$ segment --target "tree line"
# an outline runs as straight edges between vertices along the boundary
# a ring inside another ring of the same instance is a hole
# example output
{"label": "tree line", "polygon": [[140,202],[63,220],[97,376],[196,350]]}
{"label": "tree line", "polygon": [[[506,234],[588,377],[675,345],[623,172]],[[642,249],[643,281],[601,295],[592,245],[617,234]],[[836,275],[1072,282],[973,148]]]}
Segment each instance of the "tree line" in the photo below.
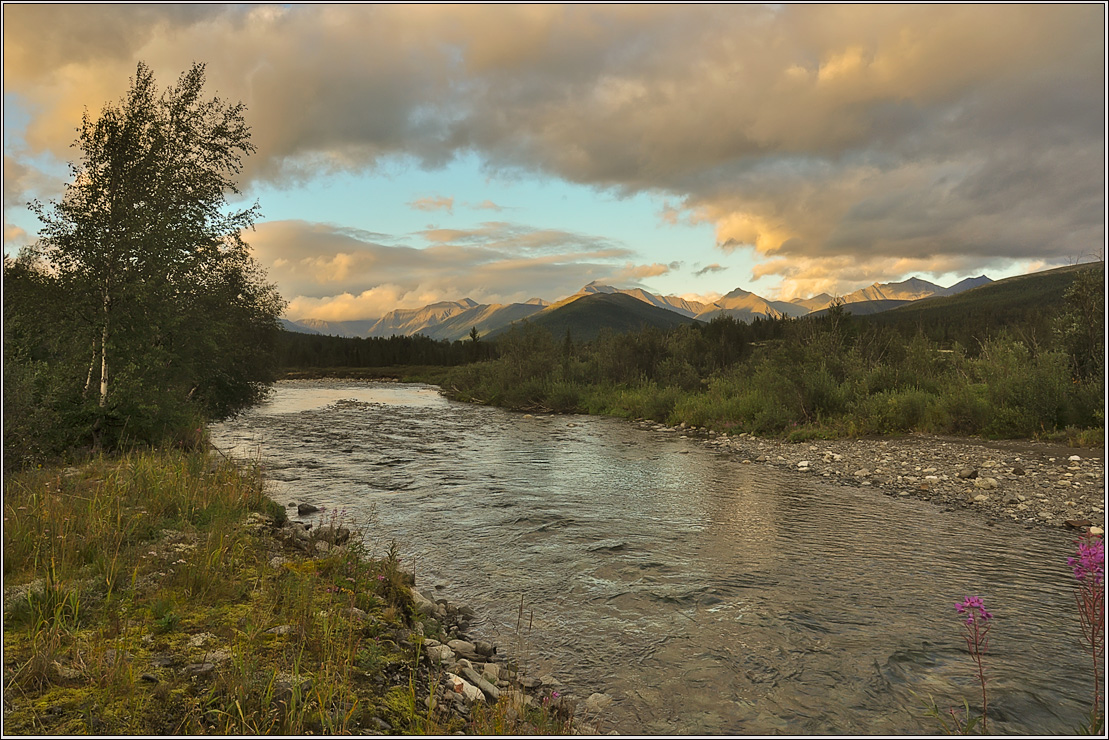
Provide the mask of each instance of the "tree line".
{"label": "tree line", "polygon": [[[496,359],[454,368],[443,383],[452,397],[523,410],[598,413],[801,439],[822,436],[901,433],[915,431],[1011,437],[1064,437],[1100,443],[1104,424],[1104,275],[1101,264],[1074,273],[1055,311],[1042,304],[1028,309],[1035,322],[978,325],[975,311],[962,309],[931,328],[910,320],[851,316],[840,304],[819,317],[776,318],[744,324],[727,317],[666,331],[651,329],[620,335],[606,332],[593,342],[577,344],[532,325],[515,328],[498,341]],[[968,344],[947,339],[951,334],[969,338]]]}

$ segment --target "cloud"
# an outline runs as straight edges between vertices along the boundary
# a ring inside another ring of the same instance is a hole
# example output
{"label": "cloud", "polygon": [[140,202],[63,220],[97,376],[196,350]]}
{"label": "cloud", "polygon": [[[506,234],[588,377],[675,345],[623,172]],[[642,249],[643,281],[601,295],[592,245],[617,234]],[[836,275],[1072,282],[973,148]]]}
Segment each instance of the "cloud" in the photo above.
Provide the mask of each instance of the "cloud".
{"label": "cloud", "polygon": [[476,204],[466,204],[471,208],[479,210],[491,210],[499,212],[503,211],[507,209],[505,206],[501,206],[488,199]]}
{"label": "cloud", "polygon": [[5,223],[4,228],[4,236],[3,241],[5,246],[11,245],[16,250],[30,243],[31,240],[25,230],[17,226]]}
{"label": "cloud", "polygon": [[509,252],[541,252],[575,250],[590,252],[598,256],[615,257],[630,255],[630,251],[611,239],[557,229],[537,228],[525,225],[500,221],[482,223],[478,227],[454,229],[444,228],[428,229],[418,233],[425,241],[436,244],[481,244],[493,249]]}
{"label": "cloud", "polygon": [[716,263],[714,263],[704,267],[701,269],[694,272],[693,274],[699,277],[709,273],[716,273],[729,269]]}
{"label": "cloud", "polygon": [[825,279],[845,281],[860,262],[887,266],[902,258],[922,264],[963,259],[973,272],[998,261],[1059,260],[1104,242],[1104,7],[1076,4],[1006,6],[825,5],[611,6],[110,6],[8,5],[4,10],[5,97],[31,113],[25,136],[29,153],[65,159],[81,109],[119,98],[138,58],[148,60],[164,83],[196,59],[207,60],[210,88],[246,103],[259,152],[247,162],[246,180],[282,183],[326,171],[369,171],[396,160],[436,169],[462,153],[477,152],[490,174],[533,172],[626,195],[647,192],[667,198],[660,218],[671,223],[710,222],[724,251],[747,247],[769,266],[760,274],[801,274],[817,265],[836,270]]}
{"label": "cloud", "polygon": [[617,276],[618,282],[633,281],[638,281],[646,278],[657,277],[667,274],[673,269],[671,265],[656,263],[648,265],[635,265],[631,263],[627,263],[624,268]]}
{"label": "cloud", "polygon": [[487,225],[484,241],[476,237],[454,241],[429,241],[422,247],[384,242],[373,235],[324,224],[296,221],[262,221],[249,239],[259,262],[290,302],[286,314],[293,319],[310,317],[331,320],[378,318],[396,307],[415,308],[432,302],[469,297],[480,303],[522,302],[536,296],[558,298],[572,294],[591,281],[614,281],[634,266],[625,261],[631,252],[606,244],[603,249],[583,235],[569,235],[561,250],[522,250],[512,247],[505,234],[527,237],[529,229],[508,224]]}
{"label": "cloud", "polygon": [[435,196],[437,197],[423,197],[410,202],[406,205],[416,210],[427,211],[436,211],[443,210],[453,214],[454,198],[452,197]]}

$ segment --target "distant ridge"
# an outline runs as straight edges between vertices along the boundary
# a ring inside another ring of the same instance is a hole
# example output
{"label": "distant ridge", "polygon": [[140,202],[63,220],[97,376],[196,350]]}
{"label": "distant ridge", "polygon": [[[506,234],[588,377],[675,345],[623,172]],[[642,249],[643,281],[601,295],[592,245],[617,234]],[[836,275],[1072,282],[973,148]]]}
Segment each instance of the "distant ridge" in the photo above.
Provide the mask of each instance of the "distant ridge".
{"label": "distant ridge", "polygon": [[[532,298],[524,303],[500,304],[479,304],[468,298],[457,301],[441,301],[419,308],[393,310],[381,318],[356,321],[332,322],[309,318],[294,321],[282,320],[287,330],[352,337],[381,337],[422,334],[431,338],[452,341],[466,338],[475,327],[480,336],[492,336],[515,321],[549,315],[586,298],[621,295],[638,303],[683,318],[706,322],[722,315],[748,322],[756,318],[782,315],[796,317],[824,311],[836,298],[825,292],[807,299],[796,298],[790,301],[770,300],[738,287],[721,298],[706,304],[671,295],[661,296],[639,288],[623,289],[593,281],[576,293],[552,304],[540,298]],[[854,315],[869,315],[901,307],[909,303],[937,297],[952,296],[991,284],[990,277],[982,276],[963,279],[947,289],[914,276],[899,282],[873,284],[840,298]],[[593,301],[582,308],[583,316],[591,316],[602,306],[622,312],[616,323],[620,323],[635,306],[622,300],[610,301]],[[589,323],[597,323],[596,317],[590,317]]]}

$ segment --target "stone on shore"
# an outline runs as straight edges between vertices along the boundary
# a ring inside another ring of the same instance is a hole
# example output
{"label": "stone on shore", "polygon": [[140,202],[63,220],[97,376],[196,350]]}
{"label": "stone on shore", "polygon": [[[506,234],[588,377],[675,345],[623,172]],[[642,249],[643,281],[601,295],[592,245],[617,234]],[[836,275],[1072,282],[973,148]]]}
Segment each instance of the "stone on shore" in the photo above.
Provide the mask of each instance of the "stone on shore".
{"label": "stone on shore", "polygon": [[460,676],[449,672],[446,675],[446,685],[449,690],[461,695],[470,703],[481,702],[485,702],[485,694],[478,688]]}

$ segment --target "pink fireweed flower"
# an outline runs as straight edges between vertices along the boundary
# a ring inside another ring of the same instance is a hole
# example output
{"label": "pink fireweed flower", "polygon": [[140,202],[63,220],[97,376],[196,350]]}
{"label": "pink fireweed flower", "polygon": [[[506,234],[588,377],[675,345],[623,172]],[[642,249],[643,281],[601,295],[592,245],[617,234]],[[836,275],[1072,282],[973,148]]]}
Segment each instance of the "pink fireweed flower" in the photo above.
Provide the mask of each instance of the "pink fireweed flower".
{"label": "pink fireweed flower", "polygon": [[1080,582],[1090,579],[1095,586],[1103,582],[1104,556],[1104,541],[1099,538],[1090,538],[1078,542],[1078,557],[1067,558],[1067,564],[1072,567],[1076,579]]}
{"label": "pink fireweed flower", "polygon": [[987,710],[988,702],[983,657],[988,650],[988,635],[991,626],[990,621],[995,616],[985,609],[982,599],[976,596],[967,596],[961,603],[957,602],[954,606],[958,613],[967,615],[964,624],[964,637],[968,650],[976,663],[977,673],[982,692],[982,713],[981,718],[983,734],[987,733]]}
{"label": "pink fireweed flower", "polygon": [[958,613],[963,614],[967,614],[966,624],[973,624],[975,620],[975,613],[984,622],[992,619],[994,615],[985,609],[984,605],[980,597],[974,596],[966,596],[963,602],[954,605]]}

